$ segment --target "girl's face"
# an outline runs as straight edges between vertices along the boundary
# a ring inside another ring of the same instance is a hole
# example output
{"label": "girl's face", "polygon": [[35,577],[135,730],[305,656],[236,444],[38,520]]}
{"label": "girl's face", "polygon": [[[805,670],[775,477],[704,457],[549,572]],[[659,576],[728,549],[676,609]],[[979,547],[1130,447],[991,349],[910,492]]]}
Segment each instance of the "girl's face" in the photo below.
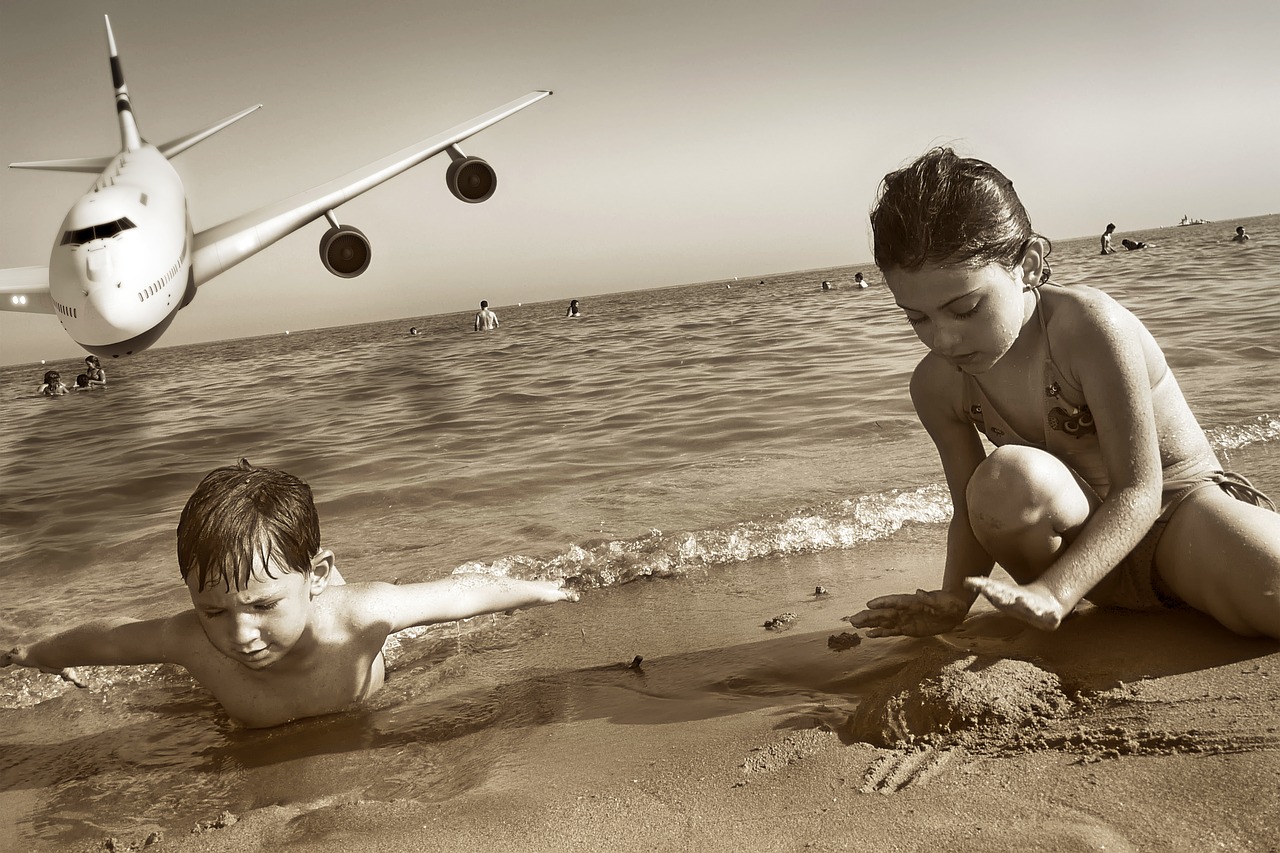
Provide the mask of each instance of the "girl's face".
{"label": "girl's face", "polygon": [[914,271],[886,270],[885,280],[898,306],[902,308],[918,337],[933,352],[966,373],[981,374],[990,369],[1010,350],[1034,310],[1034,297],[1026,288],[1029,272],[1025,264],[1009,269],[993,262],[980,268],[926,267]]}

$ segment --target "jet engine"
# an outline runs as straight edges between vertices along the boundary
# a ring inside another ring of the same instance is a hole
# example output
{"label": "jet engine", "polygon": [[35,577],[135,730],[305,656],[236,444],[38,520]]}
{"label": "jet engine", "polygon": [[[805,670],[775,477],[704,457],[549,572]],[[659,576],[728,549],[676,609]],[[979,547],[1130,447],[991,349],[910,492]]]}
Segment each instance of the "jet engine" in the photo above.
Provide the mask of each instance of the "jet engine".
{"label": "jet engine", "polygon": [[449,189],[456,198],[466,203],[477,203],[485,201],[492,196],[496,188],[496,173],[486,161],[476,157],[464,156],[453,159],[446,172],[446,181]]}
{"label": "jet engine", "polygon": [[347,225],[334,225],[325,233],[320,242],[319,254],[327,270],[338,277],[353,278],[360,275],[368,268],[371,258],[371,244],[364,234],[357,228]]}

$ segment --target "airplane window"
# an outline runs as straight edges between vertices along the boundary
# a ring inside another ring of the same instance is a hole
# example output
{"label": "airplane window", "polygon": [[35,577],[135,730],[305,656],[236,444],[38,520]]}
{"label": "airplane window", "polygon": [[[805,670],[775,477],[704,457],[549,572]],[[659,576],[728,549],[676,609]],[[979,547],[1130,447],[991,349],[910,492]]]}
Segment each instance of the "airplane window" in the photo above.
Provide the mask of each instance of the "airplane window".
{"label": "airplane window", "polygon": [[79,245],[95,239],[105,239],[114,236],[122,231],[136,227],[129,218],[123,217],[112,222],[69,231],[65,232],[60,245]]}

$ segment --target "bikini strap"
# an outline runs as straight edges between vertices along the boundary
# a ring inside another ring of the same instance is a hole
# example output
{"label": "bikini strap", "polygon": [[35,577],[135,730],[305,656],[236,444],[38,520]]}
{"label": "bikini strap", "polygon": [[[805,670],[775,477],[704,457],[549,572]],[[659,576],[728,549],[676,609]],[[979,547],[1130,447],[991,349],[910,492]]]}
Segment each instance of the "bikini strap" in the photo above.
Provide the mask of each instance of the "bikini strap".
{"label": "bikini strap", "polygon": [[1267,495],[1253,486],[1251,482],[1243,476],[1232,472],[1215,472],[1212,476],[1215,482],[1226,492],[1237,500],[1276,511],[1275,505]]}

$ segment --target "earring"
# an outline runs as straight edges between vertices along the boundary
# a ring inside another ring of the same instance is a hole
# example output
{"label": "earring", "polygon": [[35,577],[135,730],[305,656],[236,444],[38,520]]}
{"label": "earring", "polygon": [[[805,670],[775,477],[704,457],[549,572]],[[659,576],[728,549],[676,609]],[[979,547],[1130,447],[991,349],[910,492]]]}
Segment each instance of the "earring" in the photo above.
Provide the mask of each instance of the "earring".
{"label": "earring", "polygon": [[1040,279],[1040,285],[1046,284],[1049,282],[1051,274],[1051,268],[1046,262],[1043,266],[1043,270]]}

